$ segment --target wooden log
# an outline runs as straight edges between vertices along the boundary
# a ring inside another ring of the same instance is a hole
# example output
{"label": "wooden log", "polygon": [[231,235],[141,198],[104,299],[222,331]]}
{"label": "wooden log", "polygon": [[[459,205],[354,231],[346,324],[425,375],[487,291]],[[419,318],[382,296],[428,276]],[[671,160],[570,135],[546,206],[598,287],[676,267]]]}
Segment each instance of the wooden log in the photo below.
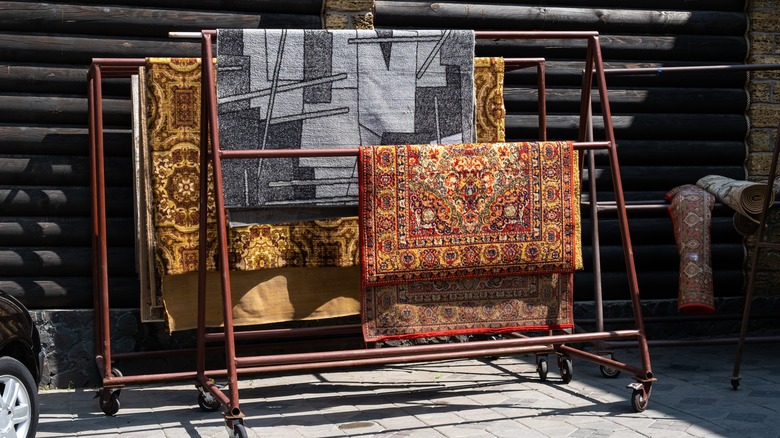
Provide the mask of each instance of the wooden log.
{"label": "wooden log", "polygon": [[[0,290],[10,294],[21,300],[29,309],[90,309],[94,307],[92,280],[92,276],[76,277],[60,277],[47,275],[38,277],[5,277],[0,280]],[[134,276],[130,277],[111,276],[109,280],[109,305],[113,308],[139,308],[139,291],[138,278]],[[92,321],[84,321],[88,326]]]}
{"label": "wooden log", "polygon": [[[4,246],[35,246],[44,247],[76,246],[86,247],[91,245],[91,220],[87,217],[5,217],[0,219],[0,239]],[[118,218],[107,218],[108,240],[109,246],[134,246],[135,232],[133,220],[127,216]]]}
{"label": "wooden log", "polygon": [[[661,210],[657,216],[648,218],[629,215],[629,228],[631,232],[631,240],[634,245],[659,245],[664,244],[674,246],[675,242],[673,224],[668,212]],[[712,218],[711,233],[713,243],[725,243],[742,245],[742,238],[735,232],[732,222],[732,215]],[[599,219],[599,241],[601,245],[610,245],[619,246],[621,242],[618,220],[612,216]],[[592,242],[592,221],[587,217],[583,217],[581,227],[583,245],[590,246]],[[587,206],[583,206],[583,213],[587,214]]]}
{"label": "wooden log", "polygon": [[[0,160],[0,184],[19,186],[30,185],[57,186],[72,186],[77,185],[88,186],[90,179],[88,158],[75,156],[30,156],[28,157],[5,157]],[[130,161],[122,158],[106,158],[105,180],[107,186],[116,186],[129,185],[133,179]]]}
{"label": "wooden log", "polygon": [[[84,66],[74,66],[33,63],[27,64],[0,62],[0,92],[25,93],[25,92],[83,96],[86,96],[87,89],[86,80],[88,68]],[[102,83],[103,93],[105,97],[119,96],[125,98],[130,95],[130,80],[121,78],[105,78]]]}
{"label": "wooden log", "polygon": [[[655,114],[616,115],[612,117],[613,128],[617,140],[661,140],[672,138],[679,140],[698,140],[737,141],[742,139],[747,131],[747,122],[744,116],[724,114]],[[527,115],[509,114],[505,117],[507,138],[513,141],[517,139],[538,139],[538,115]],[[555,114],[547,116],[548,139],[577,139],[580,115],[560,115]],[[605,138],[601,132],[603,127],[603,120],[600,115],[594,114],[595,139]]]}
{"label": "wooden log", "polygon": [[687,11],[659,10],[657,6],[640,9],[600,8],[568,7],[484,4],[474,3],[470,4],[443,2],[407,2],[378,0],[376,4],[376,26],[389,26],[480,29],[527,29],[557,31],[566,31],[587,29],[605,33],[646,34],[743,35],[748,23],[743,12],[703,11],[692,13]]}
{"label": "wooden log", "polygon": [[[740,141],[719,141],[715,140],[705,141],[689,140],[685,141],[669,140],[626,140],[618,139],[617,143],[621,165],[643,165],[647,166],[664,165],[671,163],[695,163],[699,165],[730,165],[743,162],[745,157],[745,150],[744,143]],[[594,151],[596,166],[604,166],[608,164],[608,155],[606,151]]]}
{"label": "wooden log", "polygon": [[[621,89],[613,88],[608,91],[612,114],[631,113],[660,113],[743,114],[747,104],[747,96],[743,89],[731,88],[663,88]],[[579,113],[582,90],[573,88],[551,88],[546,90],[547,112],[552,113]],[[507,112],[536,112],[538,107],[537,88],[535,86],[526,88],[504,87],[504,98]],[[600,97],[596,94],[593,100],[595,105],[600,105]]]}
{"label": "wooden log", "polygon": [[255,12],[231,13],[219,11],[196,11],[189,9],[172,9],[132,7],[41,3],[33,2],[27,3],[0,1],[0,9],[3,13],[0,17],[0,30],[9,31],[27,31],[32,28],[43,29],[50,33],[71,33],[101,35],[128,35],[157,37],[166,38],[169,31],[192,31],[199,32],[203,29],[230,28],[245,29],[268,28],[283,28],[316,29],[322,27],[319,15],[311,15],[272,13],[259,14]]}
{"label": "wooden log", "polygon": [[[283,1],[275,0],[231,0],[227,2],[223,0],[134,0],[122,2],[115,1],[114,4],[124,3],[134,6],[144,6],[158,8],[197,10],[210,10],[265,13],[282,13],[312,15],[319,16],[322,5],[322,0],[287,0]],[[79,0],[79,4],[88,4],[105,5],[105,0]],[[72,4],[74,0],[51,0],[47,3],[66,4]],[[729,0],[711,0],[717,4]],[[697,2],[702,0],[685,0]]]}
{"label": "wooden log", "polygon": [[[7,123],[41,125],[73,125],[84,126],[88,116],[88,105],[86,97],[82,98],[55,96],[48,96],[41,93],[36,93],[31,95],[5,94],[0,96],[0,117]],[[125,127],[130,125],[130,99],[109,99],[103,98],[103,118],[104,128]]]}
{"label": "wooden log", "polygon": [[27,63],[38,62],[43,59],[52,64],[89,65],[93,58],[125,58],[164,57],[198,57],[200,53],[200,41],[163,38],[144,38],[100,37],[84,35],[30,34],[14,32],[0,32],[0,58],[7,62],[23,62]]}
{"label": "wooden log", "polygon": [[[637,245],[633,246],[635,263],[638,270],[643,272],[660,271],[677,271],[679,267],[679,257],[675,245]],[[711,253],[714,267],[742,266],[744,253],[742,243],[719,243],[711,245]],[[625,272],[626,269],[622,246],[616,245],[604,245],[600,247],[602,272],[612,271]],[[592,260],[591,247],[583,247],[583,259],[586,271],[592,271]]]}
{"label": "wooden log", "polygon": [[11,92],[20,93],[29,92],[75,94],[76,95],[86,94],[86,82],[87,68],[80,66],[65,66],[41,64],[17,64],[0,62],[0,92]]}
{"label": "wooden log", "polygon": [[[632,9],[642,9],[700,11],[725,11],[740,12],[744,10],[744,3],[740,0],[636,0],[630,3]],[[524,3],[538,3],[542,5],[546,5],[553,2],[555,6],[564,6],[581,7],[583,4],[582,0],[556,0],[552,2],[547,1],[527,2]],[[621,8],[627,5],[624,0],[598,0],[598,6],[608,8]],[[491,0],[490,3],[495,4],[518,4],[517,0]],[[399,3],[414,3],[429,4],[431,0],[404,0]],[[396,0],[388,0],[394,2]]]}
{"label": "wooden log", "polygon": [[[720,175],[736,179],[744,179],[744,168],[738,165],[726,166],[686,166],[682,165],[676,166],[655,166],[651,167],[641,166],[621,166],[622,185],[625,190],[646,190],[650,189],[663,190],[670,190],[675,187],[685,184],[695,184],[697,180],[707,175]],[[612,190],[612,181],[608,169],[596,169],[595,176],[598,190]],[[586,180],[589,173],[584,172]]]}
{"label": "wooden log", "polygon": [[[31,155],[52,155],[69,156],[74,155],[89,156],[89,137],[87,128],[60,127],[14,126],[0,126],[0,154]],[[109,130],[104,133],[104,154],[108,157],[131,157],[131,133],[127,130]]]}
{"label": "wooden log", "polygon": [[[89,276],[92,271],[92,247],[55,247],[39,248],[11,247],[0,249],[0,276],[37,276],[44,272],[48,275],[55,276]],[[135,274],[135,256],[133,247],[118,247],[114,246],[108,248],[108,268],[110,276],[130,276]]]}
{"label": "wooden log", "polygon": [[[91,200],[90,189],[86,187],[68,187],[48,188],[18,187],[11,188],[0,188],[0,215],[13,217],[20,216],[74,216],[89,217],[90,213]],[[132,187],[106,187],[106,208],[108,216],[121,217],[129,217],[133,214]]]}
{"label": "wooden log", "polygon": [[[649,272],[639,271],[638,276],[639,290],[643,300],[666,299],[677,299],[678,293],[678,271]],[[715,297],[728,297],[739,296],[743,288],[744,278],[743,272],[732,267],[713,272],[713,287]],[[628,282],[625,272],[606,272],[601,276],[602,284],[602,294],[604,300],[630,300]],[[577,272],[575,276],[574,301],[593,301],[594,293],[593,281],[594,277],[592,272]]]}
{"label": "wooden log", "polygon": [[[683,61],[693,65],[700,63],[714,64],[729,63],[742,63],[747,52],[747,44],[743,36],[680,35],[676,36],[640,35],[600,35],[600,42],[604,59],[613,61],[620,60],[624,61],[641,59],[645,62],[654,62]],[[552,59],[584,60],[586,44],[582,40],[494,40],[477,39],[477,56],[532,57],[541,57]]]}

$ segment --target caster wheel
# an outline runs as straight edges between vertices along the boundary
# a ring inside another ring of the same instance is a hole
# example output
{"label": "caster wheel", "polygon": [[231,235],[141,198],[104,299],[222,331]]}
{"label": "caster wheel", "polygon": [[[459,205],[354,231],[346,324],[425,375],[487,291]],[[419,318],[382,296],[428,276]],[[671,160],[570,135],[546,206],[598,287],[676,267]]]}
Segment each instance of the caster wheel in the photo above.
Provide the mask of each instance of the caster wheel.
{"label": "caster wheel", "polygon": [[244,425],[242,424],[235,424],[233,428],[233,438],[248,438],[248,434],[246,429]]}
{"label": "caster wheel", "polygon": [[[114,377],[123,377],[123,375],[120,370],[116,368],[112,368],[111,371],[111,375]],[[121,388],[117,389],[113,392],[117,395],[117,398],[119,396],[121,392]]]}
{"label": "caster wheel", "polygon": [[562,379],[562,383],[566,384],[570,383],[573,377],[573,372],[572,361],[570,357],[564,356],[559,359],[560,374]]}
{"label": "caster wheel", "polygon": [[731,385],[733,390],[737,390],[740,384],[740,379],[738,378],[731,378]]}
{"label": "caster wheel", "polygon": [[547,358],[541,357],[537,359],[537,372],[541,381],[544,382],[547,380],[548,369],[548,365]]}
{"label": "caster wheel", "polygon": [[207,412],[213,412],[217,411],[221,407],[221,403],[214,397],[209,394],[207,395],[203,393],[199,393],[198,398],[198,404],[201,410]]}
{"label": "caster wheel", "polygon": [[108,416],[112,416],[116,414],[120,410],[121,404],[119,399],[119,395],[118,391],[113,391],[108,398],[100,397],[100,407],[104,414]]}
{"label": "caster wheel", "polygon": [[621,375],[621,371],[616,369],[601,365],[599,369],[602,376],[608,378],[616,378]]}
{"label": "caster wheel", "polygon": [[649,402],[645,395],[644,391],[640,389],[635,389],[632,393],[631,399],[631,403],[633,408],[635,412],[640,413],[646,410]]}

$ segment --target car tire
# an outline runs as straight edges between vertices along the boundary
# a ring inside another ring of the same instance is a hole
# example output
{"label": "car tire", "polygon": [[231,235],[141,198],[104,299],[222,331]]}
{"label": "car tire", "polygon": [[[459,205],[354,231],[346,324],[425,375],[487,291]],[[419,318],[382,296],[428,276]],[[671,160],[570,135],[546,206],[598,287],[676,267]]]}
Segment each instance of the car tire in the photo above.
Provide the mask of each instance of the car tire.
{"label": "car tire", "polygon": [[0,436],[14,436],[31,438],[35,436],[38,423],[38,415],[37,386],[29,370],[19,361],[10,357],[0,357]]}

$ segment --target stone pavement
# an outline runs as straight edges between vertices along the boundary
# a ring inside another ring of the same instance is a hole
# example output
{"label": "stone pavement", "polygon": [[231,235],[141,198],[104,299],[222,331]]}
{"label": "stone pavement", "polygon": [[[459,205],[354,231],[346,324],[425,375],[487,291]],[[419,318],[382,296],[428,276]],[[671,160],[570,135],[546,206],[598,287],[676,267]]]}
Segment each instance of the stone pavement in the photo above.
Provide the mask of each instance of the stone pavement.
{"label": "stone pavement", "polygon": [[[735,345],[650,348],[653,370],[657,378],[647,411],[634,414],[630,404],[631,391],[624,386],[633,381],[624,374],[614,379],[602,378],[597,365],[574,358],[574,378],[570,384],[561,384],[553,356],[547,383],[539,382],[532,355],[500,358],[494,361],[460,360],[278,376],[241,380],[241,402],[250,436],[290,438],[297,437],[615,437],[780,437],[780,385],[780,349],[774,344],[746,345],[739,390],[732,390],[730,380],[736,349]],[[228,437],[220,414],[199,411],[194,385],[184,384],[130,386],[121,391],[121,409],[115,417],[105,417],[91,389],[40,391],[41,416],[38,437]],[[639,363],[634,350],[616,350],[616,358],[630,364]]]}

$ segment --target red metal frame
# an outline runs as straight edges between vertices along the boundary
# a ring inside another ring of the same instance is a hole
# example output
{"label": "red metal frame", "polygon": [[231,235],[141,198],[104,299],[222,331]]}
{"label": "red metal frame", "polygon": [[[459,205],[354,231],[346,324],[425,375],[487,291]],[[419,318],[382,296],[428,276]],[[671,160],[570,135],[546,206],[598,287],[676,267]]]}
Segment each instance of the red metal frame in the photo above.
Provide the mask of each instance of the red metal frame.
{"label": "red metal frame", "polygon": [[[128,77],[146,62],[142,59],[94,59],[88,75],[90,146],[92,180],[93,272],[95,303],[96,358],[103,378],[101,403],[110,401],[116,390],[126,384],[194,379],[202,395],[213,397],[226,408],[224,414],[228,427],[243,423],[237,384],[239,374],[250,374],[462,358],[505,355],[533,352],[544,354],[554,352],[560,357],[569,355],[631,374],[634,379],[632,400],[635,408],[643,410],[649,397],[654,379],[644,330],[637,279],[632,250],[600,45],[598,32],[530,32],[492,31],[475,33],[478,39],[581,39],[587,42],[578,140],[574,148],[580,152],[598,149],[607,149],[615,193],[615,200],[629,281],[629,289],[636,328],[632,330],[512,338],[456,344],[443,344],[377,349],[342,350],[324,353],[300,353],[269,356],[237,357],[235,340],[347,332],[354,331],[359,325],[265,331],[234,332],[231,306],[223,306],[224,331],[220,333],[205,333],[205,252],[201,252],[199,261],[198,320],[196,350],[197,362],[196,371],[132,376],[120,376],[113,372],[110,345],[106,233],[101,80],[106,77]],[[213,62],[202,62],[201,137],[201,175],[207,175],[208,161],[212,162],[215,192],[222,302],[231,303],[231,289],[227,263],[227,233],[220,160],[256,157],[355,156],[359,149],[224,151],[220,149],[214,82],[215,72]],[[569,343],[594,342],[635,337],[638,343],[641,366],[636,367],[565,345]],[[507,60],[506,64],[509,69],[536,65],[539,76],[539,133],[541,141],[546,139],[545,66],[544,58]],[[594,76],[597,82],[606,141],[594,141],[588,138],[588,122]],[[225,370],[205,370],[206,342],[223,341],[226,358]],[[213,41],[216,31],[202,31],[202,59],[213,59]],[[207,178],[201,176],[201,223],[205,224]],[[227,394],[213,383],[214,377],[227,378]],[[114,354],[113,359],[138,357],[141,353]],[[205,227],[200,228],[200,245],[205,248]]]}

